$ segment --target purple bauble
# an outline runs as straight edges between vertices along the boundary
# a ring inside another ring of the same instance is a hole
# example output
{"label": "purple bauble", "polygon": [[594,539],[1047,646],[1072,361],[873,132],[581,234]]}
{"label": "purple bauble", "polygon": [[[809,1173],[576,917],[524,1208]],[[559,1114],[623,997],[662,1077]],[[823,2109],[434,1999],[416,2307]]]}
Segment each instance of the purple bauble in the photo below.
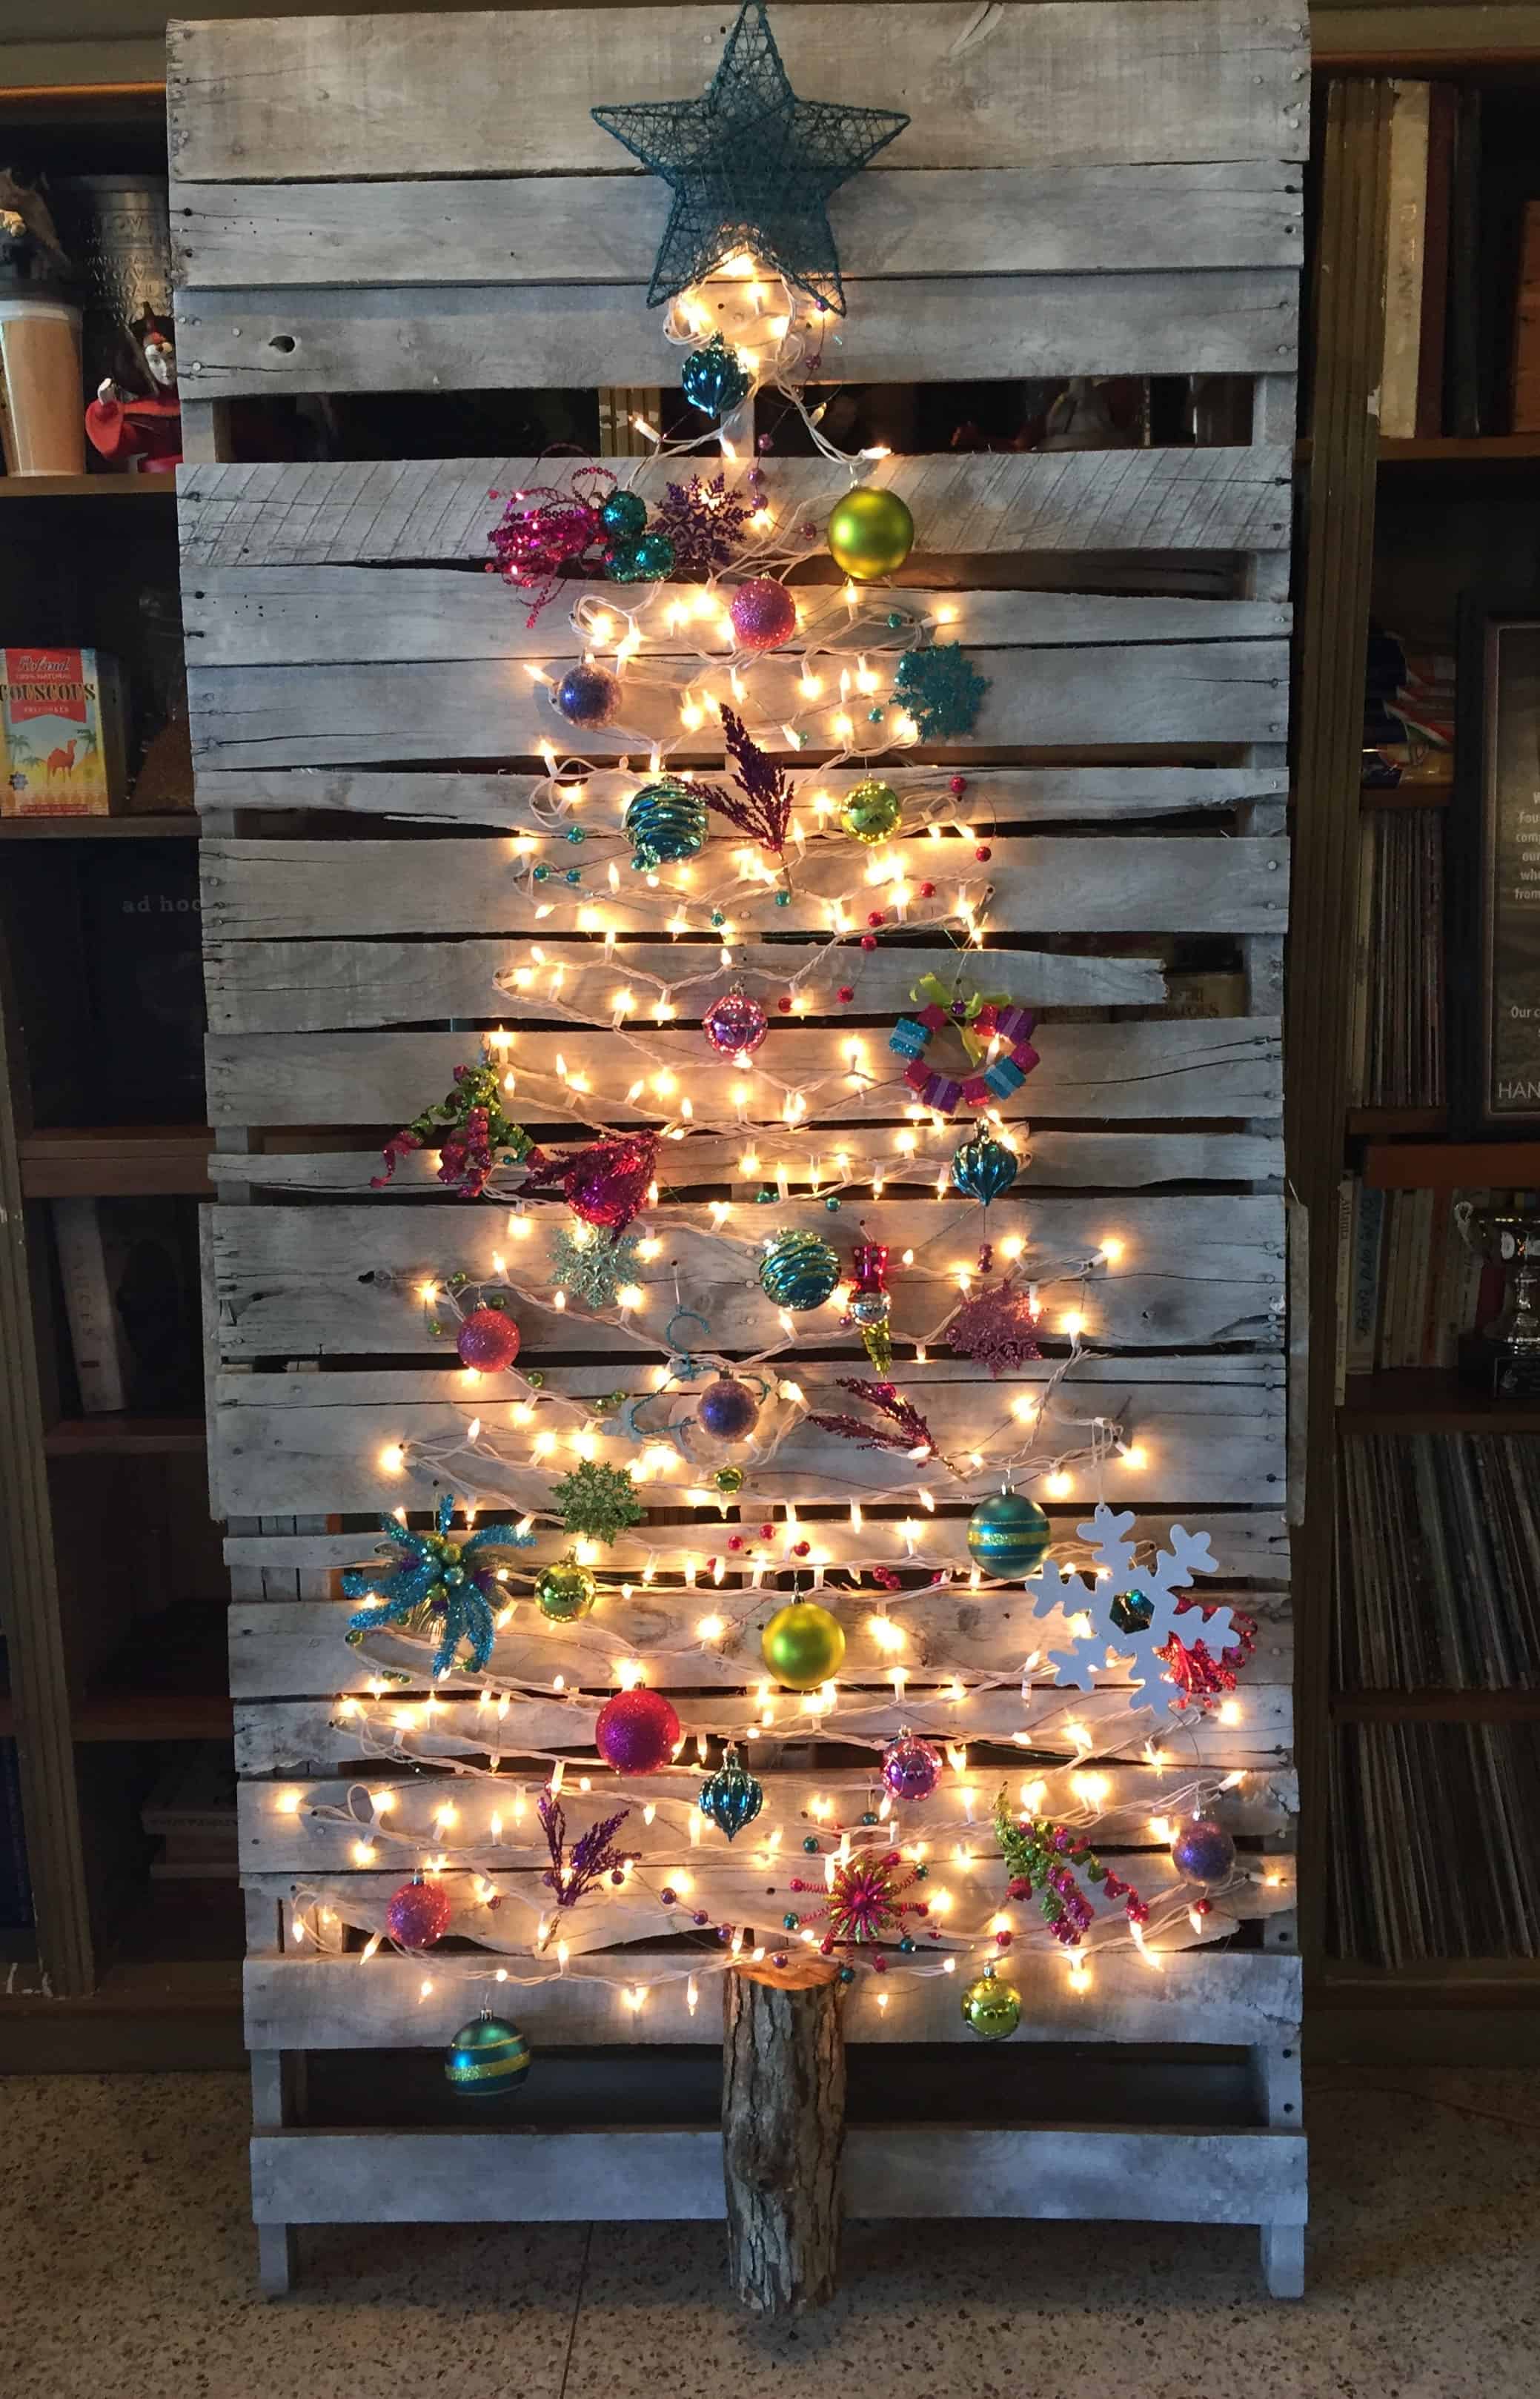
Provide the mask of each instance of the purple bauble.
{"label": "purple bauble", "polygon": [[1173,1864],[1185,1879],[1209,1888],[1228,1881],[1235,1865],[1236,1846],[1229,1833],[1210,1817],[1196,1816],[1183,1822],[1171,1844],[1169,1854]]}
{"label": "purple bauble", "polygon": [[482,1372],[500,1372],[511,1365],[518,1355],[521,1342],[518,1326],[503,1309],[488,1306],[476,1308],[463,1321],[457,1338],[457,1351],[462,1365]]}
{"label": "purple bauble", "polygon": [[930,1743],[904,1729],[885,1752],[882,1766],[883,1780],[892,1796],[902,1800],[920,1801],[929,1797],[936,1788],[942,1770],[942,1757],[937,1749]]}
{"label": "purple bauble", "polygon": [[594,661],[585,661],[569,668],[555,687],[553,697],[556,709],[569,724],[581,728],[597,729],[608,725],[617,714],[623,698],[620,680],[612,671]]}
{"label": "purple bauble", "polygon": [[754,577],[736,588],[727,608],[739,644],[748,650],[767,651],[782,644],[797,628],[796,603],[783,584],[772,576]]}
{"label": "purple bauble", "polygon": [[736,986],[717,998],[703,1015],[702,1028],[712,1048],[721,1055],[748,1057],[753,1053],[764,1039],[768,1024],[765,1011],[757,1000]]}
{"label": "purple bauble", "polygon": [[680,1720],[672,1705],[661,1695],[642,1686],[615,1694],[606,1703],[596,1719],[595,1741],[599,1753],[616,1772],[623,1775],[650,1774],[665,1767],[681,1737]]}
{"label": "purple bauble", "polygon": [[449,1928],[452,1913],[450,1897],[441,1884],[418,1878],[400,1886],[389,1900],[386,1911],[386,1929],[391,1939],[406,1948],[426,1948],[436,1943]]}
{"label": "purple bauble", "polygon": [[758,1402],[747,1384],[723,1373],[709,1385],[698,1403],[696,1420],[709,1437],[724,1443],[741,1441],[752,1430],[758,1416]]}

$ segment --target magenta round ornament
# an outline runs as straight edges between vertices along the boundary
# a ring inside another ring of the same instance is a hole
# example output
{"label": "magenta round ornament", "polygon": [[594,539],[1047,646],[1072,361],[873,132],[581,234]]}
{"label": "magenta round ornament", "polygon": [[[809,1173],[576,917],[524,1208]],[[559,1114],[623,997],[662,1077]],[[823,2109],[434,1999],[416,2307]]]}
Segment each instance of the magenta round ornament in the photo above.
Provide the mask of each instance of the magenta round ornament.
{"label": "magenta round ornament", "polygon": [[608,725],[618,712],[622,699],[621,681],[613,671],[596,661],[587,660],[568,668],[554,688],[553,700],[558,712],[570,724],[578,728],[596,729]]}
{"label": "magenta round ornament", "polygon": [[452,1913],[451,1900],[441,1883],[415,1877],[395,1891],[386,1907],[386,1930],[391,1940],[407,1948],[426,1948],[436,1943],[449,1928]]}
{"label": "magenta round ornament", "polygon": [[933,1794],[941,1776],[942,1757],[934,1746],[904,1728],[884,1752],[881,1770],[885,1784],[895,1798],[911,1801],[924,1800]]}
{"label": "magenta round ornament", "polygon": [[766,1036],[768,1017],[759,1002],[736,984],[718,997],[704,1013],[701,1026],[711,1048],[721,1055],[747,1058],[756,1050]]}
{"label": "magenta round ornament", "polygon": [[461,1364],[480,1372],[495,1373],[510,1367],[520,1352],[520,1337],[518,1326],[506,1310],[489,1306],[479,1308],[466,1316],[460,1327],[456,1346]]}
{"label": "magenta round ornament", "polygon": [[784,585],[774,577],[761,576],[748,580],[735,590],[727,607],[740,646],[752,651],[766,651],[781,645],[796,629],[797,619],[795,602]]}
{"label": "magenta round ornament", "polygon": [[1171,1843],[1169,1854],[1173,1864],[1187,1880],[1210,1888],[1225,1883],[1233,1872],[1236,1857],[1236,1845],[1228,1831],[1212,1818],[1199,1815],[1183,1821]]}
{"label": "magenta round ornament", "polygon": [[697,1405],[696,1421],[710,1438],[726,1443],[744,1440],[754,1428],[760,1404],[747,1384],[724,1373],[708,1386]]}
{"label": "magenta round ornament", "polygon": [[677,1712],[665,1698],[642,1686],[615,1694],[601,1709],[596,1723],[595,1742],[600,1755],[620,1775],[641,1775],[655,1772],[668,1763],[682,1732]]}

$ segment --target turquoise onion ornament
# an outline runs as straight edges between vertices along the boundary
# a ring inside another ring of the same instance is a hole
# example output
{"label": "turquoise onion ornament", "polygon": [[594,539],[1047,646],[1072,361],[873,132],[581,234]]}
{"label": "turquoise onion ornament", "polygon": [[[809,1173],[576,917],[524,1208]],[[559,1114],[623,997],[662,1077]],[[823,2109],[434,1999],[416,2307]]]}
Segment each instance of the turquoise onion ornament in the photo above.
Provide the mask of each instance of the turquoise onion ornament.
{"label": "turquoise onion ornament", "polygon": [[460,2027],[445,2053],[444,2076],[454,2090],[470,2096],[489,2096],[518,2089],[530,2070],[531,2053],[525,2038],[514,2025],[484,2010],[478,2017]]}
{"label": "turquoise onion ornament", "polygon": [[669,779],[647,783],[636,793],[626,813],[625,830],[633,846],[633,867],[649,870],[665,861],[683,860],[696,856],[705,846],[708,834],[708,811],[705,797],[688,783]]}
{"label": "turquoise onion ornament", "polygon": [[685,399],[695,407],[710,416],[726,416],[742,402],[751,389],[751,380],[735,353],[719,332],[686,359],[681,374],[681,387]]}
{"label": "turquoise onion ornament", "polygon": [[1017,1178],[1020,1164],[1012,1149],[986,1131],[979,1132],[960,1145],[952,1160],[951,1178],[953,1189],[988,1206],[990,1202],[1010,1189]]}
{"label": "turquoise onion ornament", "polygon": [[777,1232],[761,1264],[759,1278],[763,1290],[775,1306],[797,1314],[822,1306],[831,1296],[840,1278],[839,1259],[833,1248],[818,1235],[800,1229]]}
{"label": "turquoise onion ornament", "polygon": [[1042,1562],[1051,1537],[1051,1525],[1041,1506],[1025,1496],[1007,1491],[993,1495],[976,1507],[967,1525],[966,1541],[971,1558],[985,1573],[1012,1579],[1031,1575]]}
{"label": "turquoise onion ornament", "polygon": [[736,1744],[726,1745],[722,1767],[704,1782],[697,1802],[700,1812],[716,1824],[731,1844],[737,1833],[759,1816],[763,1801],[763,1786],[741,1764]]}

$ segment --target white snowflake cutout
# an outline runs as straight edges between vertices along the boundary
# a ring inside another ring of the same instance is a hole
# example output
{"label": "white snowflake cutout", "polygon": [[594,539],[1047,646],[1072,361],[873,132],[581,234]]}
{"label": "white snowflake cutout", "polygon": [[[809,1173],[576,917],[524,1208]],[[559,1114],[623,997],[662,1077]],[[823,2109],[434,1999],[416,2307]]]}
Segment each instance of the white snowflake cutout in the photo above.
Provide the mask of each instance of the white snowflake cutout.
{"label": "white snowflake cutout", "polygon": [[[1118,1516],[1103,1502],[1096,1507],[1091,1522],[1076,1528],[1092,1548],[1091,1565],[1081,1569],[1047,1561],[1024,1585],[1038,1618],[1060,1611],[1068,1620],[1088,1620],[1088,1629],[1048,1652],[1060,1686],[1087,1690],[1097,1687],[1095,1677],[1114,1664],[1130,1681],[1129,1708],[1150,1707],[1159,1714],[1178,1714],[1183,1694],[1155,1653],[1167,1646],[1179,1626],[1179,1604],[1196,1574],[1218,1572],[1207,1534],[1191,1535],[1176,1525],[1152,1567],[1136,1567],[1134,1545],[1126,1538],[1136,1521],[1132,1511]],[[1204,1641],[1218,1655],[1235,1640],[1231,1610],[1220,1606],[1200,1620]],[[1133,1630],[1122,1630],[1112,1613],[1115,1602],[1135,1593],[1150,1608],[1148,1621]]]}

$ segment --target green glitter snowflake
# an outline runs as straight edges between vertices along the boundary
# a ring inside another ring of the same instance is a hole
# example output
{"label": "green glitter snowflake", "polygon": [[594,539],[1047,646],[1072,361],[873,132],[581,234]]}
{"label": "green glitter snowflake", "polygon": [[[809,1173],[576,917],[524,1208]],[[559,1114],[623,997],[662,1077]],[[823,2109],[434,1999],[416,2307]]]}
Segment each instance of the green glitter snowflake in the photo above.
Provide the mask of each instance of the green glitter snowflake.
{"label": "green glitter snowflake", "polygon": [[894,683],[894,699],[907,709],[924,737],[943,739],[964,735],[973,729],[989,680],[979,673],[960,644],[938,643],[905,652],[899,662]]}
{"label": "green glitter snowflake", "polygon": [[613,1543],[617,1534],[642,1521],[645,1511],[638,1499],[629,1471],[603,1464],[584,1462],[553,1486],[551,1497],[567,1532]]}
{"label": "green glitter snowflake", "polygon": [[552,1234],[550,1280],[586,1308],[596,1311],[615,1307],[619,1288],[637,1280],[638,1240],[632,1237],[611,1242],[590,1236],[581,1244],[570,1232],[559,1228]]}

